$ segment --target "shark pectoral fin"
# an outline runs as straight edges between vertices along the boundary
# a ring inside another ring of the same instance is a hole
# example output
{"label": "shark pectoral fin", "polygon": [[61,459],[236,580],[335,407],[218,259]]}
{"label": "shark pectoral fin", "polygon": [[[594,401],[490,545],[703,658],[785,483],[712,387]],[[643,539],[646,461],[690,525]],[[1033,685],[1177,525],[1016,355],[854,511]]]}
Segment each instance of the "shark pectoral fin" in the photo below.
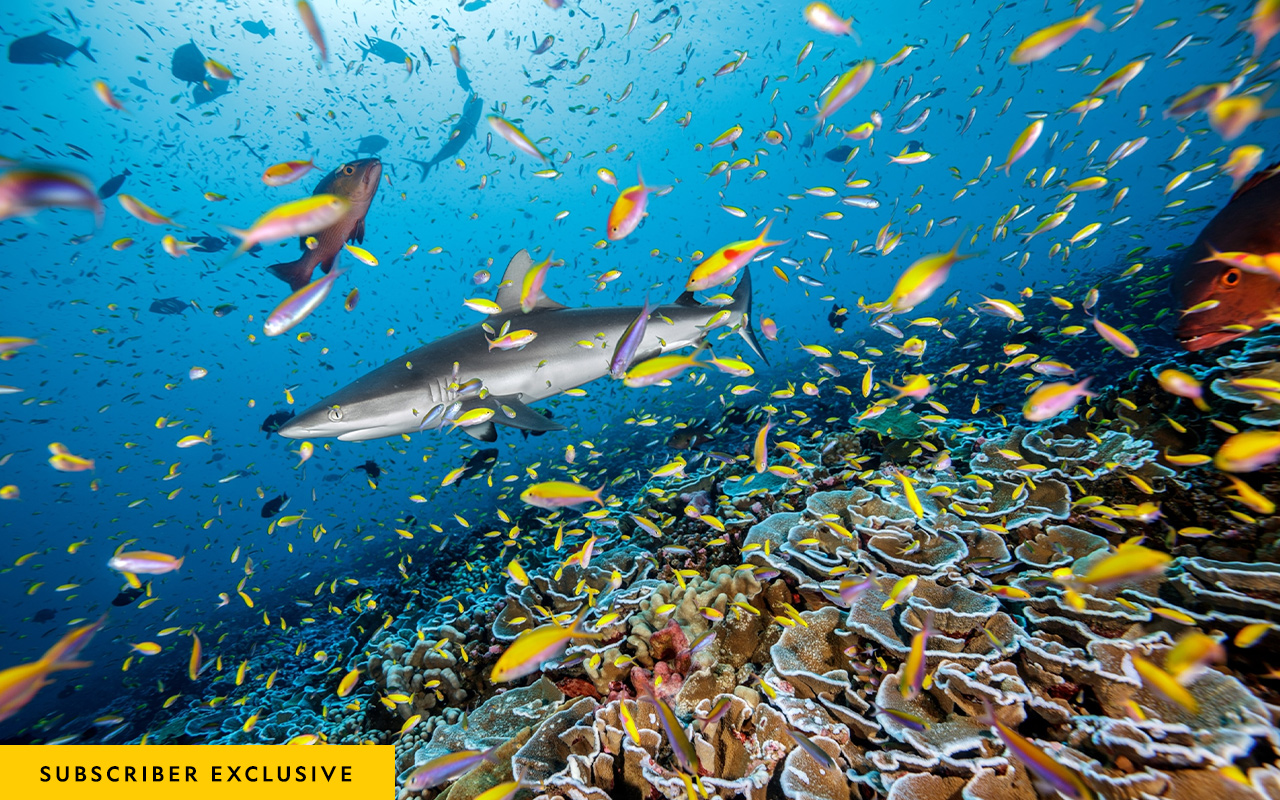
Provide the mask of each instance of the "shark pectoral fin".
{"label": "shark pectoral fin", "polygon": [[461,428],[465,433],[478,441],[489,442],[497,441],[497,432],[496,427],[491,420],[481,424]]}
{"label": "shark pectoral fin", "polygon": [[533,432],[541,432],[565,430],[565,426],[531,408],[515,397],[509,396],[497,397],[492,395],[488,399],[494,402],[496,413],[491,422]]}
{"label": "shark pectoral fin", "polygon": [[[496,297],[497,304],[505,311],[518,310],[521,306],[521,294],[525,276],[535,265],[527,250],[522,249],[513,256],[506,269]],[[565,308],[564,305],[548,298],[545,294],[540,294],[535,301],[534,310],[553,310]]]}

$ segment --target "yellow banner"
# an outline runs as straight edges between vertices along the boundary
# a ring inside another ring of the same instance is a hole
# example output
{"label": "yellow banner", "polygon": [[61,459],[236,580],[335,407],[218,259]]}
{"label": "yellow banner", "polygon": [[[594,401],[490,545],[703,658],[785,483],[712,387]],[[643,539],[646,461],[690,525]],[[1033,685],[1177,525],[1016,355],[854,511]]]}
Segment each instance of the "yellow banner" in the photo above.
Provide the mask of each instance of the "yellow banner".
{"label": "yellow banner", "polygon": [[179,796],[186,800],[346,800],[355,797],[394,797],[394,747],[390,745],[344,746],[229,745],[225,746],[177,745],[86,745],[38,746],[0,745],[0,772],[4,777],[4,795],[27,799],[92,797],[96,800],[168,800]]}

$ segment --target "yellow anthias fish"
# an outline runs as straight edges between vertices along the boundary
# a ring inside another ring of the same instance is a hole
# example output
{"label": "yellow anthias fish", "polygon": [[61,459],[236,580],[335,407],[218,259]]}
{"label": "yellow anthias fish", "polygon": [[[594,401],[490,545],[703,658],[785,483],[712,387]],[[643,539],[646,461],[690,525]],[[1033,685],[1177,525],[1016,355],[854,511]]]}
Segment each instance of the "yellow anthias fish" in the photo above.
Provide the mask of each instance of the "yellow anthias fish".
{"label": "yellow anthias fish", "polygon": [[666,188],[647,185],[638,167],[637,170],[637,184],[622,191],[610,210],[607,221],[606,236],[609,241],[619,241],[632,233],[647,214],[647,203],[650,195]]}
{"label": "yellow anthias fish", "polygon": [[53,672],[71,669],[81,669],[91,666],[91,662],[79,661],[75,658],[107,620],[105,615],[95,622],[73,629],[47,650],[39,660],[0,671],[0,722],[12,716],[33,699],[40,689],[52,682],[47,678]]}
{"label": "yellow anthias fish", "polygon": [[734,242],[721,248],[694,267],[685,287],[685,291],[703,291],[726,282],[751,261],[764,248],[783,244],[786,240],[768,240],[767,237],[772,223],[771,219],[755,239]]}
{"label": "yellow anthias fish", "polygon": [[958,255],[958,247],[963,239],[963,235],[948,252],[929,255],[917,260],[900,276],[886,303],[897,313],[902,313],[910,310],[924,301],[946,282],[950,269],[955,263],[970,257]]}

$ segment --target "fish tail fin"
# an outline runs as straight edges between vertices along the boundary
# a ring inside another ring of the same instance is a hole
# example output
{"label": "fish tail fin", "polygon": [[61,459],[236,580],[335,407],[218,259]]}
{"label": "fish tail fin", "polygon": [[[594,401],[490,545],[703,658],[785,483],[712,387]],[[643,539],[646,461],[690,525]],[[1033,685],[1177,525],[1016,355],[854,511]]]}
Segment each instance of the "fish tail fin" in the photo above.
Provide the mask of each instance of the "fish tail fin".
{"label": "fish tail fin", "polygon": [[581,626],[590,609],[590,605],[585,605],[582,609],[572,623],[569,629],[573,638],[603,639],[605,633],[598,631],[587,631]]}
{"label": "fish tail fin", "polygon": [[77,50],[83,53],[85,57],[89,59],[92,63],[97,63],[96,60],[89,50],[90,38],[86,37]]}
{"label": "fish tail fin", "polygon": [[766,222],[765,227],[757,239],[761,248],[765,247],[776,246],[784,243],[788,240],[769,240],[768,236],[772,223],[771,219]]}
{"label": "fish tail fin", "polygon": [[185,555],[178,559],[175,563],[174,570],[180,569],[182,565],[185,560]]}
{"label": "fish tail fin", "polygon": [[750,319],[752,304],[752,284],[749,267],[744,267],[741,278],[732,295],[733,301],[729,308],[741,312],[742,318],[738,328],[739,333],[755,353],[765,364],[769,364],[758,340]]}
{"label": "fish tail fin", "polygon": [[984,696],[983,701],[984,712],[982,716],[978,718],[981,723],[990,726],[994,726],[998,724],[994,711],[989,699]]}
{"label": "fish tail fin", "polygon": [[296,291],[309,283],[314,269],[306,255],[294,261],[272,265],[267,269],[279,279],[288,283],[292,291]]}
{"label": "fish tail fin", "polygon": [[1101,5],[1092,8],[1084,15],[1085,19],[1083,23],[1083,26],[1095,31],[1104,31],[1107,29],[1105,24],[1096,19],[1097,14],[1101,9]]}
{"label": "fish tail fin", "polygon": [[433,162],[409,159],[410,163],[417,165],[421,170],[420,183],[425,182],[425,181],[432,166],[434,166]]}

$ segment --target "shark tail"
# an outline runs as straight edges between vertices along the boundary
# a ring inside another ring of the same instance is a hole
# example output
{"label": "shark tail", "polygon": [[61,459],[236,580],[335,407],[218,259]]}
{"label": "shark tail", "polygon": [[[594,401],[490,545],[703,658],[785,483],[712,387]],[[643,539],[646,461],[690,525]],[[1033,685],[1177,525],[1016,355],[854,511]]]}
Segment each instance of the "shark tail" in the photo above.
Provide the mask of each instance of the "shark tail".
{"label": "shark tail", "polygon": [[268,267],[269,271],[278,278],[288,283],[292,292],[296,291],[309,283],[314,270],[314,266],[305,255],[295,261],[276,264]]}
{"label": "shark tail", "polygon": [[97,63],[96,60],[89,50],[90,38],[86,37],[77,50],[83,53],[85,57],[89,59],[92,63]]}
{"label": "shark tail", "polygon": [[767,366],[769,362],[760,344],[751,320],[752,298],[752,285],[749,266],[744,268],[739,282],[732,295],[733,301],[727,308],[742,312],[742,320],[738,327],[738,331],[753,351]]}
{"label": "shark tail", "polygon": [[409,159],[410,163],[417,165],[421,170],[420,183],[425,182],[429,172],[436,162],[430,161],[425,161]]}

